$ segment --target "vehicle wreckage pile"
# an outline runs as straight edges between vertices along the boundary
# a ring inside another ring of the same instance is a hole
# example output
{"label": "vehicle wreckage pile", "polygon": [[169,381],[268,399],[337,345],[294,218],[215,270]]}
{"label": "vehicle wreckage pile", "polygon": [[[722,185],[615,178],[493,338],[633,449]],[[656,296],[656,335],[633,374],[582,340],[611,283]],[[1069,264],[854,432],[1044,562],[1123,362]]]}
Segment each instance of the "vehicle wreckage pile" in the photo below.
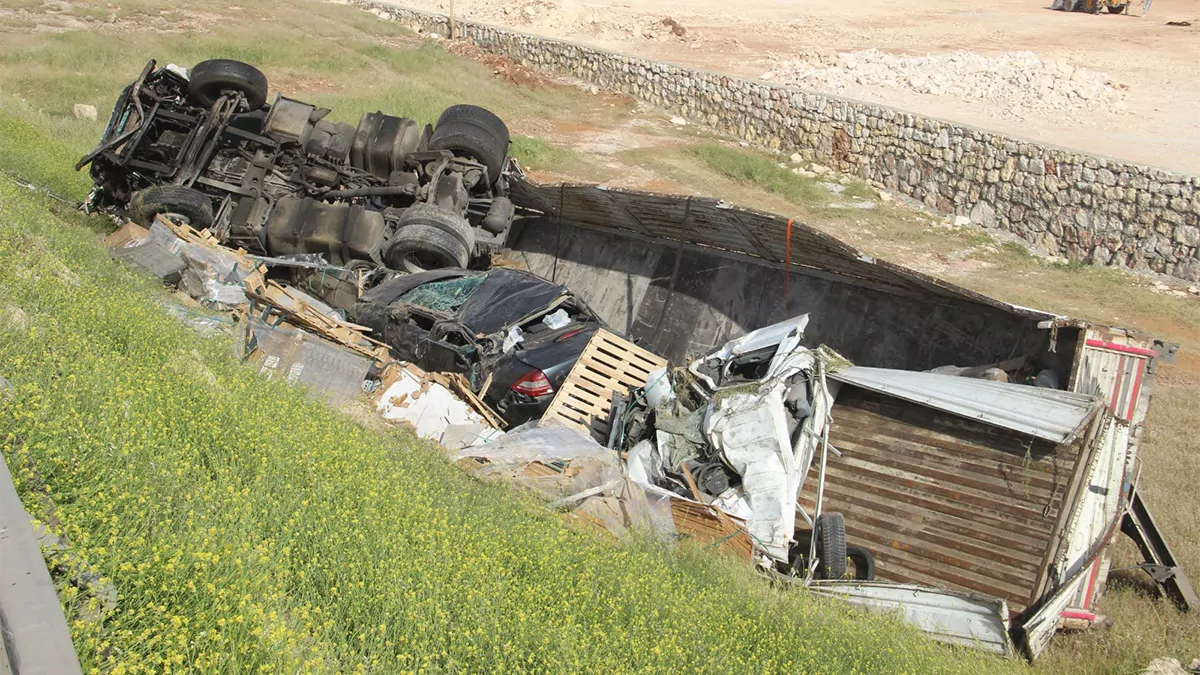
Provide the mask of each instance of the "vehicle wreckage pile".
{"label": "vehicle wreckage pile", "polygon": [[[379,113],[365,114],[357,128],[326,123],[327,111],[280,96],[267,106],[265,77],[248,65],[219,59],[188,69],[150,64],[120,98],[99,147],[79,163],[91,165],[96,188],[88,203],[123,223],[107,242],[115,258],[143,267],[180,291],[170,311],[199,329],[236,334],[239,353],[266,377],[304,385],[338,403],[369,393],[380,414],[440,443],[464,471],[534,490],[558,510],[619,537],[635,530],[720,549],[744,558],[775,580],[899,615],[943,641],[1036,657],[1059,627],[1098,622],[1090,612],[1117,528],[1138,540],[1165,591],[1184,608],[1198,603],[1134,489],[1135,440],[1130,425],[1153,352],[1124,335],[1081,339],[1069,372],[1054,362],[1059,330],[1093,331],[1068,321],[1051,322],[1048,352],[997,364],[926,372],[856,367],[830,347],[806,345],[807,314],[750,332],[679,367],[611,331],[577,293],[522,270],[492,265],[489,253],[503,248],[514,218],[507,130],[495,115],[466,105],[449,108],[434,128]],[[1094,391],[1105,354],[1136,370],[1137,385],[1118,378],[1112,402]]]}

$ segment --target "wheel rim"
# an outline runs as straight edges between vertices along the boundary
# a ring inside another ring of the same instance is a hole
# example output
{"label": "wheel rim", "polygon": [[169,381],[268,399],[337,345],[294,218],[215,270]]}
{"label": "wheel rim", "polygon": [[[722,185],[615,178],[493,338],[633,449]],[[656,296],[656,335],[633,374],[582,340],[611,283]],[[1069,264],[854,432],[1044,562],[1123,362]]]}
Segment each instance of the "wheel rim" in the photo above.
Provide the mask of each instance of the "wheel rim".
{"label": "wheel rim", "polygon": [[431,252],[415,250],[411,250],[404,253],[402,260],[402,266],[409,272],[421,272],[450,266],[443,257]]}
{"label": "wheel rim", "polygon": [[173,211],[165,211],[158,214],[181,224],[191,226],[192,222],[191,218],[185,214]]}

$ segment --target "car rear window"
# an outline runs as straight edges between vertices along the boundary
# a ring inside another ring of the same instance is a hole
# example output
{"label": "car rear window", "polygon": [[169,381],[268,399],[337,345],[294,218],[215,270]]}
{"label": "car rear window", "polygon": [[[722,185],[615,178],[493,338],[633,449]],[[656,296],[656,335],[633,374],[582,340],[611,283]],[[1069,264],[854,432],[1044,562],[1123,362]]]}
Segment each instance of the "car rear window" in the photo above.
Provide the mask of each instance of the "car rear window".
{"label": "car rear window", "polygon": [[424,284],[407,292],[400,297],[400,301],[409,304],[420,306],[432,311],[448,313],[453,312],[463,305],[484,281],[486,274],[480,274]]}

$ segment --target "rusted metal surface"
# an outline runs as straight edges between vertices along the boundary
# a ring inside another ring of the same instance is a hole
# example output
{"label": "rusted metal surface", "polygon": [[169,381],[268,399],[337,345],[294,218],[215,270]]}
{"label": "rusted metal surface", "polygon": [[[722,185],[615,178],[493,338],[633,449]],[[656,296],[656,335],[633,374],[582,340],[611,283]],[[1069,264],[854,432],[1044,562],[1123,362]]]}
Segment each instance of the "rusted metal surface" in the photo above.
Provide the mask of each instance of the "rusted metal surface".
{"label": "rusted metal surface", "polygon": [[[848,543],[865,546],[876,556],[878,580],[981,593],[1005,600],[1015,614],[1028,607],[1038,594],[1041,577],[1059,525],[1084,439],[1061,445],[845,384],[833,409],[830,442],[842,455],[829,458],[824,494],[825,510],[845,513]],[[799,503],[810,510],[815,504],[815,481],[809,481]]]}

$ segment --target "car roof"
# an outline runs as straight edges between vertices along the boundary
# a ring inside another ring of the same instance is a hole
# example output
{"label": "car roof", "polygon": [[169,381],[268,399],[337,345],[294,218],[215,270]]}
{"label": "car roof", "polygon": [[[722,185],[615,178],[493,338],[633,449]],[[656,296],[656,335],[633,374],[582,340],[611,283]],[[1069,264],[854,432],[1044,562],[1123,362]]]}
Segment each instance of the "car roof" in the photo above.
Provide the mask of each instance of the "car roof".
{"label": "car roof", "polygon": [[465,326],[475,333],[489,334],[501,330],[507,325],[547,307],[560,297],[570,293],[566,288],[526,272],[505,268],[497,268],[487,272],[487,277],[458,310],[458,317]]}

